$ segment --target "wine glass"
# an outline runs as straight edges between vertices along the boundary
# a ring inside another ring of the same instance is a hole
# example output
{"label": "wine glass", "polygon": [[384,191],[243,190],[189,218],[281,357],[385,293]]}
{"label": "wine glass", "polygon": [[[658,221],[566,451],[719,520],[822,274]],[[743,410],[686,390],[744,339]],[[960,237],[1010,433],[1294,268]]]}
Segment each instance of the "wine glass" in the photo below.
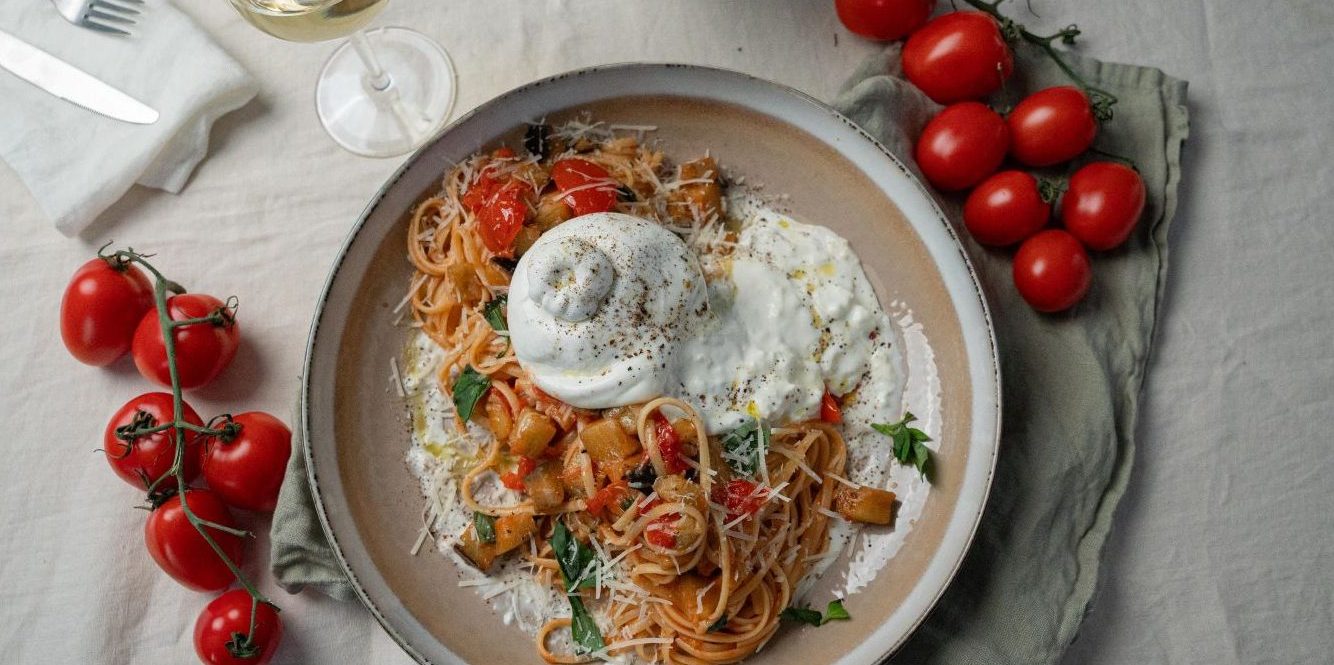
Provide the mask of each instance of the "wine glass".
{"label": "wine glass", "polygon": [[383,9],[386,0],[229,0],[244,19],[261,30],[284,40],[309,42],[333,39],[350,33],[350,39],[334,51],[322,69],[316,87],[316,109],[320,121],[333,140],[347,150],[364,156],[389,157],[405,154],[424,143],[443,125],[453,108],[455,96],[455,75],[450,57],[439,44],[419,32],[399,27],[387,27],[365,32],[362,28]]}

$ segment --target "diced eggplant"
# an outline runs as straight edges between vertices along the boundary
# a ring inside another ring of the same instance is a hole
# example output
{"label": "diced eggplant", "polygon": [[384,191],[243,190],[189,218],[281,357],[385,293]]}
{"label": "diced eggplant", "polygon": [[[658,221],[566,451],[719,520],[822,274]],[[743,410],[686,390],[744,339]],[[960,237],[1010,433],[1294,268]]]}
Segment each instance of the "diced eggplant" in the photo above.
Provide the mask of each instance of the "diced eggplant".
{"label": "diced eggplant", "polygon": [[485,572],[491,567],[498,555],[496,543],[484,543],[479,540],[473,526],[470,525],[465,531],[459,541],[455,546],[455,550],[480,571]]}
{"label": "diced eggplant", "polygon": [[538,512],[546,512],[555,510],[563,504],[565,499],[565,490],[561,477],[561,471],[559,466],[553,462],[545,462],[541,464],[524,479],[527,493]]}
{"label": "diced eggplant", "polygon": [[549,417],[530,408],[525,408],[520,414],[509,438],[509,447],[512,453],[532,458],[540,458],[558,431],[555,422]]}
{"label": "diced eggplant", "polygon": [[580,438],[592,460],[600,462],[621,461],[639,452],[641,448],[638,440],[627,434],[616,420],[604,418],[585,427],[580,434]]}
{"label": "diced eggplant", "polygon": [[835,510],[841,515],[851,521],[881,525],[893,524],[896,495],[890,491],[866,487],[853,488],[842,485],[835,493],[833,503]]}
{"label": "diced eggplant", "polygon": [[494,545],[497,555],[506,553],[516,549],[527,541],[536,532],[536,523],[532,515],[527,513],[502,516],[495,520],[495,532],[496,536]]}

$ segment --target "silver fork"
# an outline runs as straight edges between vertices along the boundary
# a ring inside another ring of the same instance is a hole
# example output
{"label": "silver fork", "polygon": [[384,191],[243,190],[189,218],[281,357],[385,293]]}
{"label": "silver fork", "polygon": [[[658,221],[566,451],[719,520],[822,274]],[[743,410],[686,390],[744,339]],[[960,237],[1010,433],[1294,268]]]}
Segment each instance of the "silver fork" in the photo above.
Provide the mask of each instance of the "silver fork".
{"label": "silver fork", "polygon": [[128,27],[136,22],[133,17],[141,13],[133,5],[142,5],[144,0],[51,0],[65,19],[76,25],[108,33],[129,36]]}

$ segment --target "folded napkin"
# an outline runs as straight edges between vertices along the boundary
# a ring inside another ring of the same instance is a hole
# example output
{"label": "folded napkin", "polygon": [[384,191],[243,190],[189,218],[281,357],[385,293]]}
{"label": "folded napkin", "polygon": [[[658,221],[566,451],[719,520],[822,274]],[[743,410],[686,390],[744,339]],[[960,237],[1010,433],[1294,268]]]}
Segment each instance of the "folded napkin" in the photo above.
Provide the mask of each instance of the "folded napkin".
{"label": "folded napkin", "polygon": [[[1004,432],[993,489],[974,544],[957,577],[927,620],[890,662],[907,664],[994,665],[1036,665],[1056,662],[1075,635],[1095,586],[1102,549],[1130,470],[1138,399],[1164,287],[1168,228],[1176,209],[1180,146],[1187,134],[1186,85],[1156,70],[1071,57],[1074,65],[1090,82],[1119,96],[1115,119],[1103,127],[1095,147],[1132,159],[1144,177],[1149,198],[1143,220],[1125,246],[1094,258],[1094,284],[1087,298],[1070,313],[1039,315],[1023,302],[1012,285],[1010,252],[981,248],[962,230],[959,199],[937,199],[957,228],[983,284],[996,325],[1002,364]],[[341,599],[354,595],[315,518],[303,456],[293,454],[273,522],[271,566],[280,584],[293,592],[308,585]],[[835,108],[865,128],[912,168],[912,144],[938,106],[901,78],[897,44],[863,64],[834,102]],[[1005,105],[1026,92],[1069,82],[1054,65],[1021,44]]]}
{"label": "folded napkin", "polygon": [[0,0],[0,28],[112,85],[160,112],[160,119],[152,125],[135,125],[108,118],[60,99],[0,69],[0,157],[17,173],[56,227],[65,235],[76,235],[136,183],[176,193],[183,188],[193,169],[207,153],[209,129],[216,118],[247,103],[257,92],[256,82],[191,20],[168,1],[139,5],[141,13],[130,37],[108,35],[67,23],[47,0]]}

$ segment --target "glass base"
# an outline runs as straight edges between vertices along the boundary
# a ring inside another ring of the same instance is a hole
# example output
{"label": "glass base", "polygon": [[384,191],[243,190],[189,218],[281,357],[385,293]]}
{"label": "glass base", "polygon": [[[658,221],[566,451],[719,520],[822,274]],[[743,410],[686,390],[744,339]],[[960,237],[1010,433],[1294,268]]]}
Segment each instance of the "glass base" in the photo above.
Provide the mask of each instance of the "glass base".
{"label": "glass base", "polygon": [[316,88],[316,106],[318,117],[331,138],[348,151],[364,156],[391,157],[405,154],[424,144],[444,125],[454,106],[456,86],[452,61],[441,46],[421,33],[406,28],[386,27],[365,32],[365,36],[386,76],[377,82],[355,47],[355,37],[342,45],[332,54],[322,70]]}

